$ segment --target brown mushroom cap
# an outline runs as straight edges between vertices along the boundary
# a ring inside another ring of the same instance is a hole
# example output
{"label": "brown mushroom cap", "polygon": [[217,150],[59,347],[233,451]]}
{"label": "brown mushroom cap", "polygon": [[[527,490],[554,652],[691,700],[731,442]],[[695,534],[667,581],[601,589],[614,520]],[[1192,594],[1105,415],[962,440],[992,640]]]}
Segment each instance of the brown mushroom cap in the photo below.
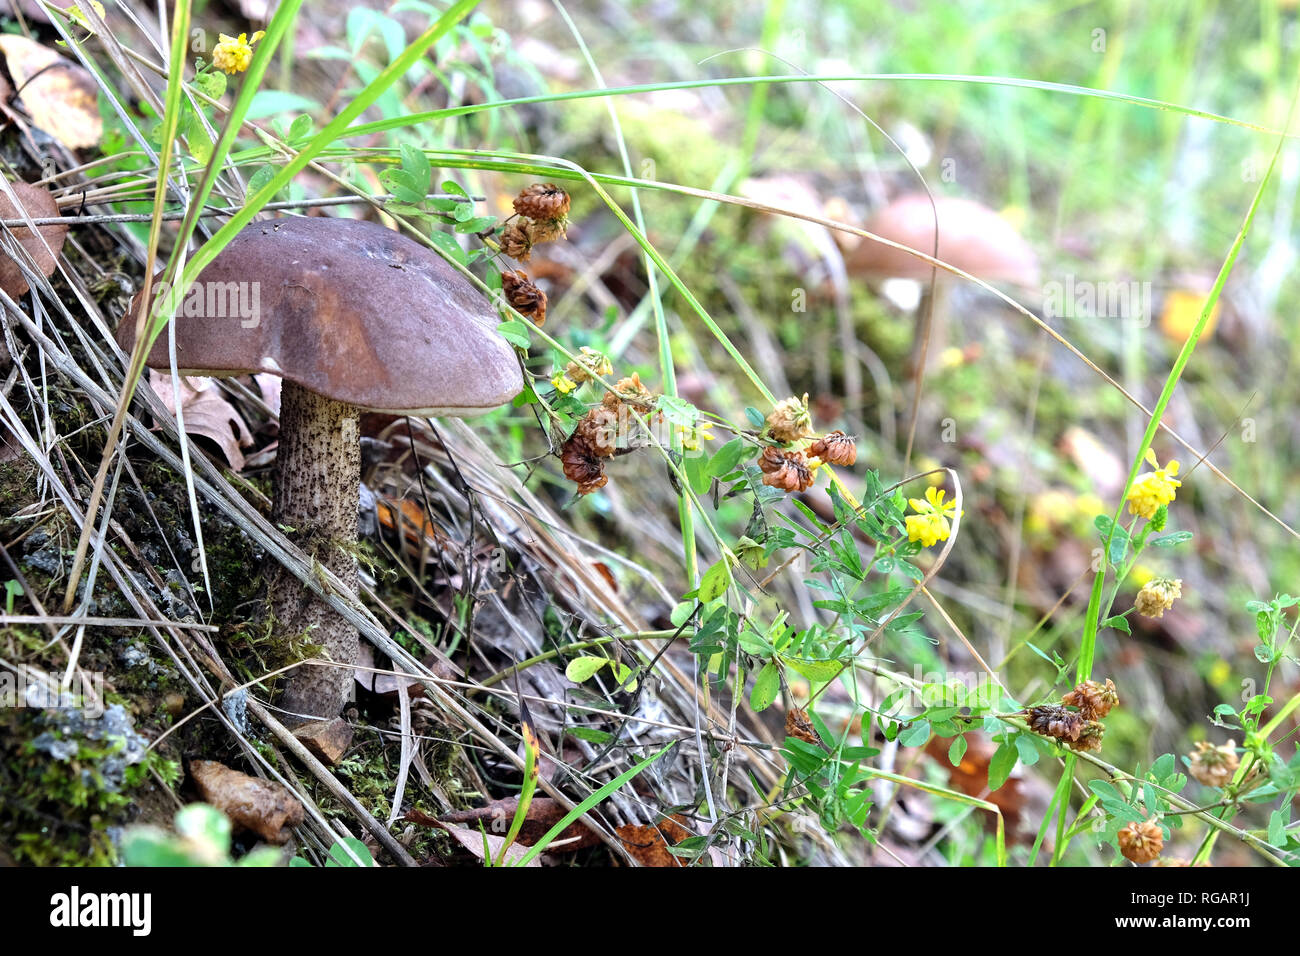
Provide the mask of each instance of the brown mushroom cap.
{"label": "brown mushroom cap", "polygon": [[[991,281],[1004,281],[1024,286],[1036,286],[1039,281],[1038,261],[1032,249],[1006,220],[980,203],[964,199],[936,196],[934,208],[925,194],[907,194],[872,215],[863,228],[872,233],[930,255],[934,246],[936,207],[939,227],[938,258],[978,278]],[[864,239],[845,256],[849,273],[885,278],[929,279],[931,264],[895,248]]]}
{"label": "brown mushroom cap", "polygon": [[[57,257],[63,247],[68,230],[67,225],[43,225],[37,227],[35,235],[28,227],[13,227],[9,230],[14,238],[33,259],[39,271],[48,278],[55,270]],[[48,190],[22,182],[9,183],[15,197],[30,219],[58,217],[60,213],[57,203]],[[0,250],[0,288],[12,298],[25,294],[29,288],[29,283],[16,262]],[[0,219],[22,219],[24,214],[15,205],[7,193],[0,191]]]}
{"label": "brown mushroom cap", "polygon": [[[242,230],[202,272],[179,305],[175,321],[178,365],[184,374],[213,375],[271,372],[318,394],[365,409],[401,414],[468,416],[507,404],[524,386],[515,350],[494,330],[501,320],[487,299],[434,251],[376,223],[320,217],[280,219],[254,223]],[[138,294],[117,333],[118,343],[129,352],[134,342]],[[153,368],[169,368],[167,335],[156,340],[146,362]]]}

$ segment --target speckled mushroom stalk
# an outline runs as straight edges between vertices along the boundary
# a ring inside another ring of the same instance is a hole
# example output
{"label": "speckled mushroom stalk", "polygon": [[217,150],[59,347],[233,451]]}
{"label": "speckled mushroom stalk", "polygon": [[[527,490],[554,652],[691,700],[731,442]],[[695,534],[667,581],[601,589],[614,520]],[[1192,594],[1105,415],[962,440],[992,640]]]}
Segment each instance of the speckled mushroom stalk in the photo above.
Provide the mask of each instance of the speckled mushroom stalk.
{"label": "speckled mushroom stalk", "polygon": [[[356,549],[360,476],[359,412],[468,417],[508,403],[524,386],[515,350],[495,332],[500,317],[473,285],[429,248],[372,222],[323,218],[281,218],[249,225],[201,272],[194,288],[207,298],[190,299],[175,321],[178,366],[184,374],[215,375],[272,372],[284,378],[272,517],[315,562],[333,572],[353,595],[357,587]],[[345,665],[358,663],[359,633],[277,562],[267,569],[269,602],[278,638],[292,646],[307,641],[321,646],[330,659]],[[296,669],[280,702],[284,709],[306,717],[336,718],[352,695],[353,673],[346,667],[307,666]],[[128,353],[133,345],[136,302],[118,329],[118,342]],[[155,343],[147,360],[151,368],[170,368],[165,335]],[[238,292],[241,309],[229,307]]]}
{"label": "speckled mushroom stalk", "polygon": [[[360,479],[359,408],[318,394],[286,381],[281,392],[280,431],[274,478],[272,517],[313,560],[332,571],[351,594],[357,593],[357,507]],[[278,565],[268,575],[268,601],[278,633],[320,645],[331,660],[354,664],[360,655],[357,629],[305,590],[300,580]],[[331,718],[353,697],[353,675],[349,669],[309,665],[298,669],[278,704],[291,714]]]}

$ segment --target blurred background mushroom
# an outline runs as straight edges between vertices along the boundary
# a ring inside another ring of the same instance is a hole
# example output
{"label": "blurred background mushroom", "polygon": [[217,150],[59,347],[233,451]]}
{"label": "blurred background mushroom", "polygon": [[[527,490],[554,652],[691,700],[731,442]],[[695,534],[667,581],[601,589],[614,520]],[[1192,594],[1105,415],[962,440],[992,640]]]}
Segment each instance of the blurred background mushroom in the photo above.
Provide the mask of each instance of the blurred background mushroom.
{"label": "blurred background mushroom", "polygon": [[[930,255],[935,255],[936,217],[938,226],[937,258],[982,280],[1009,284],[1025,289],[1038,289],[1041,280],[1037,255],[1009,221],[980,203],[969,199],[935,196],[933,204],[926,193],[910,193],[892,201],[869,218],[862,228],[880,237]],[[926,365],[931,367],[946,345],[946,310],[948,291],[957,278],[942,269],[933,269],[930,263],[894,247],[864,239],[847,252],[844,259],[850,275],[880,283],[883,294],[902,309],[915,308],[916,337],[912,361],[913,374],[919,374],[923,353]],[[933,321],[927,330],[927,316],[933,313]]]}

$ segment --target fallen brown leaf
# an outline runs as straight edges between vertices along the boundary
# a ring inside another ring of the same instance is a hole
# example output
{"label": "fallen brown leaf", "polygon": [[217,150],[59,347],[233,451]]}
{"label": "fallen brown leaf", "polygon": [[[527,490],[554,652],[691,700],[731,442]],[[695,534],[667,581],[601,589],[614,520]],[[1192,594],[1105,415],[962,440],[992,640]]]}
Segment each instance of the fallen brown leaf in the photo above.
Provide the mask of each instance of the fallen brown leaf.
{"label": "fallen brown leaf", "polygon": [[[1025,803],[1021,779],[1013,774],[996,792],[988,793],[988,781],[989,763],[996,749],[988,738],[979,733],[971,732],[965,735],[968,742],[967,750],[956,767],[947,758],[952,739],[935,737],[927,744],[926,751],[938,764],[949,772],[949,784],[967,795],[987,800],[999,808],[1003,816],[1008,834],[1015,835],[1019,827],[1021,813]],[[986,826],[994,826],[992,814],[986,814]]]}
{"label": "fallen brown leaf", "polygon": [[[45,225],[36,227],[36,233],[25,227],[15,227],[7,230],[32,259],[42,275],[48,277],[55,271],[57,258],[63,247],[68,230],[67,225]],[[6,192],[0,191],[0,219],[30,218],[34,219],[60,216],[60,212],[56,202],[48,190],[22,182],[9,183],[17,202],[17,207]],[[30,284],[16,262],[6,254],[0,251],[0,288],[12,298],[25,294]]]}
{"label": "fallen brown leaf", "polygon": [[224,813],[237,826],[252,831],[271,843],[279,845],[288,841],[292,828],[302,823],[304,812],[302,804],[281,784],[249,776],[215,761],[193,760],[189,766],[190,774],[202,799]]}
{"label": "fallen brown leaf", "polygon": [[[185,429],[188,434],[209,438],[216,443],[234,471],[241,471],[246,464],[241,448],[252,444],[252,438],[239,411],[223,397],[213,380],[207,378],[181,376],[180,389]],[[171,377],[166,373],[150,369],[149,378],[150,386],[170,413],[175,414],[175,405]]]}
{"label": "fallen brown leaf", "polygon": [[653,826],[626,825],[616,828],[616,833],[630,855],[641,865],[647,867],[686,867],[686,862],[670,852],[668,848],[681,842],[693,834],[673,818],[665,818]]}
{"label": "fallen brown leaf", "polygon": [[98,106],[98,89],[92,76],[86,69],[52,49],[20,35],[0,34],[0,50],[5,56],[9,72],[19,93],[19,99],[36,125],[72,150],[97,146],[103,134],[103,125]]}
{"label": "fallen brown leaf", "polygon": [[[513,820],[518,808],[518,797],[513,797],[490,802],[482,807],[445,814],[440,818],[443,823],[470,824],[477,826],[480,821],[489,833],[505,834]],[[534,846],[568,811],[552,797],[535,797],[530,804],[517,839],[523,846]],[[567,827],[545,850],[549,853],[572,852],[598,844],[600,839],[597,833],[581,821]]]}
{"label": "fallen brown leaf", "polygon": [[[421,814],[421,819],[411,821],[422,823],[444,830],[456,840],[462,848],[480,861],[484,860],[486,854],[490,854],[494,861],[499,856],[505,837],[489,833],[485,834],[476,827],[462,827],[449,824]],[[517,842],[509,847],[506,852],[507,861],[517,864],[528,850]],[[536,856],[525,865],[529,867],[540,867],[540,860]]]}

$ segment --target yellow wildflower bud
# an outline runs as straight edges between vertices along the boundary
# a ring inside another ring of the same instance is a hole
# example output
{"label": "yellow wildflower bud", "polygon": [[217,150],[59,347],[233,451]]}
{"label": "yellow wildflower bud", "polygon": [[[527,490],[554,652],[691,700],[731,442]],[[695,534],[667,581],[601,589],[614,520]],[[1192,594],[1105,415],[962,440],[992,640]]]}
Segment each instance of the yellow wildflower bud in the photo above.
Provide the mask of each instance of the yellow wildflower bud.
{"label": "yellow wildflower bud", "polygon": [[220,41],[214,48],[212,52],[212,62],[214,67],[228,74],[244,72],[251,62],[253,51],[246,34],[241,33],[237,39],[224,34],[220,34]]}
{"label": "yellow wildflower bud", "polygon": [[1182,483],[1174,477],[1179,472],[1179,462],[1173,459],[1164,467],[1140,475],[1135,481],[1127,496],[1130,513],[1150,520],[1161,505],[1169,505],[1175,498],[1176,490]]}

